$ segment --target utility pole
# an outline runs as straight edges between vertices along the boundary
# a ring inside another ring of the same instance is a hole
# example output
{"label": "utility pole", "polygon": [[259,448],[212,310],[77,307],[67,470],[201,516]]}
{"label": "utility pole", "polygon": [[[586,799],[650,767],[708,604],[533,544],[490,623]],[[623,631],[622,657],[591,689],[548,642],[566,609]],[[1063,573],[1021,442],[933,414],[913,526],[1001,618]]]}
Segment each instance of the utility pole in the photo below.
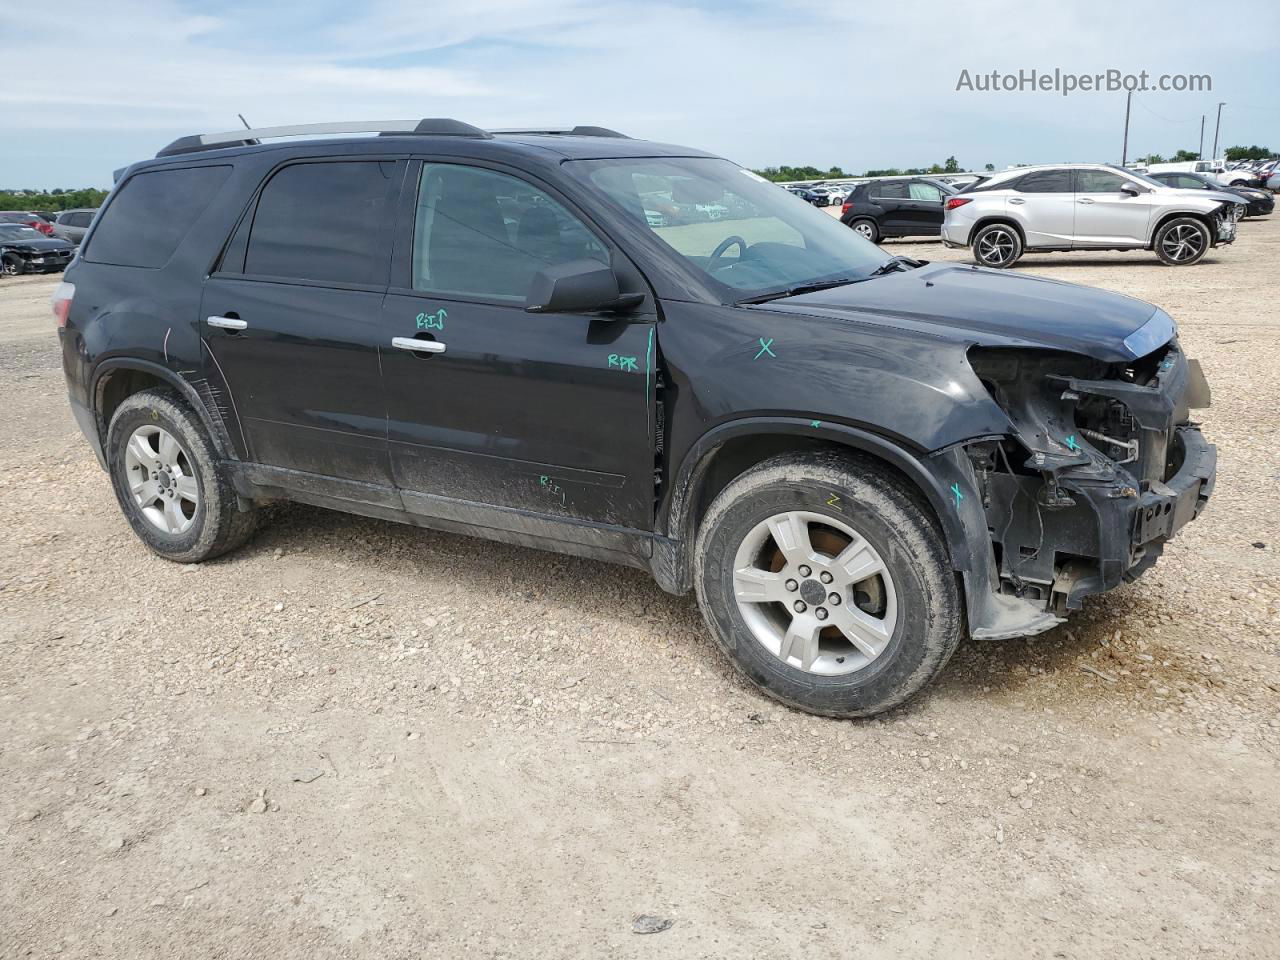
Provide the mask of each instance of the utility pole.
{"label": "utility pole", "polygon": [[1127,162],[1127,149],[1132,91],[1127,91],[1123,141],[1122,152],[1122,161],[1121,166],[1125,166]]}
{"label": "utility pole", "polygon": [[1226,104],[1220,101],[1217,105],[1217,119],[1215,125],[1215,134],[1214,138],[1213,151],[1211,159],[1217,159],[1219,131],[1222,107]]}
{"label": "utility pole", "polygon": [[1199,148],[1196,159],[1203,160],[1203,150],[1204,132],[1206,116],[1202,114],[1201,123]]}

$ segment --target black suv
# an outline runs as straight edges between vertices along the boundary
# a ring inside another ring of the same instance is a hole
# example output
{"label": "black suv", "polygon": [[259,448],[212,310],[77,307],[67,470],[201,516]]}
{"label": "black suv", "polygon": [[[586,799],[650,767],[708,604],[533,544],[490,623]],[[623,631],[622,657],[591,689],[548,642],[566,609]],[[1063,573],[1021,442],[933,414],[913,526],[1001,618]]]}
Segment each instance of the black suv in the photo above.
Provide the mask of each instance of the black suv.
{"label": "black suv", "polygon": [[910,177],[899,179],[884,179],[858,185],[842,205],[840,221],[873,242],[890,237],[939,236],[944,218],[944,201],[957,192],[955,188],[940,181],[922,177]]}
{"label": "black suv", "polygon": [[[258,504],[278,498],[643,567],[670,593],[695,591],[712,635],[740,670],[775,698],[831,716],[867,716],[902,702],[940,671],[962,637],[1009,638],[1048,630],[1086,598],[1147,570],[1173,533],[1199,513],[1212,487],[1216,457],[1187,412],[1208,402],[1208,388],[1163,310],[1124,296],[1006,272],[896,258],[736,164],[695,150],[634,140],[600,128],[487,132],[456,121],[430,120],[384,129],[351,123],[186,137],[123,172],[54,297],[72,408],[137,535],[160,556],[191,563],[231,550],[250,537]],[[667,226],[646,212],[662,205],[711,210],[716,218]],[[359,131],[382,135],[298,142],[294,137]]]}

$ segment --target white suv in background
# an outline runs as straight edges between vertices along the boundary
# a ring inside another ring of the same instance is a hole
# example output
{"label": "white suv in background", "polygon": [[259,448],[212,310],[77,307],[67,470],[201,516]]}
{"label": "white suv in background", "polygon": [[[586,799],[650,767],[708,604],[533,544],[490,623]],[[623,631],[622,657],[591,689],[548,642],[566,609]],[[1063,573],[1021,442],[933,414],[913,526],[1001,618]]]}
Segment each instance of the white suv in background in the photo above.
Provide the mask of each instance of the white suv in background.
{"label": "white suv in background", "polygon": [[949,198],[944,205],[943,242],[950,247],[972,247],[975,261],[984,266],[1000,268],[1012,266],[1025,252],[1092,250],[1153,249],[1166,265],[1190,265],[1200,260],[1209,248],[1233,242],[1240,198],[1213,191],[1191,191],[1172,188],[1129,170],[1104,164],[1072,164],[1018,169],[997,174]]}

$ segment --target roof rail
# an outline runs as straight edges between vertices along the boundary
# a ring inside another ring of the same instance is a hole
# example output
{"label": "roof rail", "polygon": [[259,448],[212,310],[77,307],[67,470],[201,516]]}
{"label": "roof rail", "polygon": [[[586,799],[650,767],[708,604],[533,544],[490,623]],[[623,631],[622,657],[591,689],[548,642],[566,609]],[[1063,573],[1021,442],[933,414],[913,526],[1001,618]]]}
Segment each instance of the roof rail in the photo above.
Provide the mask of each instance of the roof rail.
{"label": "roof rail", "polygon": [[224,147],[253,145],[263,139],[318,136],[355,133],[376,133],[382,135],[419,135],[456,136],[488,139],[492,136],[485,131],[457,120],[439,118],[414,121],[361,121],[309,124],[236,130],[219,133],[190,135],[177,139],[157,153],[158,158]]}
{"label": "roof rail", "polygon": [[584,125],[577,125],[572,127],[512,128],[490,129],[491,134],[561,135],[631,139],[627,135],[611,129],[598,126]]}

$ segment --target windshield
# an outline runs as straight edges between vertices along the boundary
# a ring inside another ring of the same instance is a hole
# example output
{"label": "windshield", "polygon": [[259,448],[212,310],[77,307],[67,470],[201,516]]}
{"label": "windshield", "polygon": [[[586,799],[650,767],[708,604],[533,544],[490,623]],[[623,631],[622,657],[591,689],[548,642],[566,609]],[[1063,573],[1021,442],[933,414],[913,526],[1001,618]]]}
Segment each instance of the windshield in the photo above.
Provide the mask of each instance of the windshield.
{"label": "windshield", "polygon": [[44,239],[43,235],[38,231],[31,227],[15,224],[6,224],[0,223],[0,239],[7,240],[35,240]]}
{"label": "windshield", "polygon": [[622,212],[649,230],[676,255],[699,271],[725,299],[736,301],[814,284],[868,278],[887,258],[885,253],[834,218],[786,190],[725,160],[709,158],[627,158],[572,161],[564,166]]}

